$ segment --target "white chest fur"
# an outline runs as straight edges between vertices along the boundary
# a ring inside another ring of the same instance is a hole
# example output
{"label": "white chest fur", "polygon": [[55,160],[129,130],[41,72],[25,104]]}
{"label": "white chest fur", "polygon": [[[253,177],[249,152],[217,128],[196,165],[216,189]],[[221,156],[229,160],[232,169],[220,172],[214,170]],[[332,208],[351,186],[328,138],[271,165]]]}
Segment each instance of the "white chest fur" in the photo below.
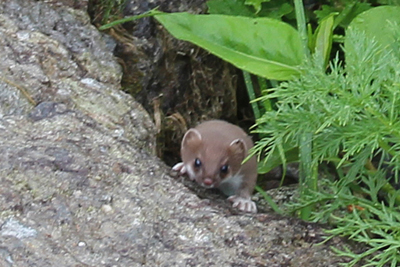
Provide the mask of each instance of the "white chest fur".
{"label": "white chest fur", "polygon": [[235,195],[238,191],[239,187],[241,186],[242,182],[244,176],[239,172],[238,173],[230,177],[223,180],[220,184],[218,188],[220,190],[226,195],[229,196]]}

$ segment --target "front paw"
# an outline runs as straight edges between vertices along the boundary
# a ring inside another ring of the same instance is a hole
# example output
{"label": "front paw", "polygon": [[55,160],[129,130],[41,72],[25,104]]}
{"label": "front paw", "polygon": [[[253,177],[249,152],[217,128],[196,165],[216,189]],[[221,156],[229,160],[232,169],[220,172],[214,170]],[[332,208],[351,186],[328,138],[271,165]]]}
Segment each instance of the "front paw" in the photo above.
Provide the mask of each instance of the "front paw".
{"label": "front paw", "polygon": [[228,200],[229,201],[233,203],[231,207],[236,208],[242,211],[250,213],[257,213],[257,208],[255,202],[254,202],[249,198],[245,198],[234,195],[229,197]]}
{"label": "front paw", "polygon": [[178,162],[180,163],[175,164],[172,168],[170,173],[172,177],[173,176],[177,176],[186,174],[187,172],[186,168],[183,162]]}

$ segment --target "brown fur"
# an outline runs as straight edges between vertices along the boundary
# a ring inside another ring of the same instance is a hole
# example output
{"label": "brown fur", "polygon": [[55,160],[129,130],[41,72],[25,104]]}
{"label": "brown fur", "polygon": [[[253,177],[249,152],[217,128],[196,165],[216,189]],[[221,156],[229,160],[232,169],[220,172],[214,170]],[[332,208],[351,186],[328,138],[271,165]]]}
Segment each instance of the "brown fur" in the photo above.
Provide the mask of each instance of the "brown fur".
{"label": "brown fur", "polygon": [[[253,148],[253,143],[244,131],[238,127],[229,123],[218,120],[213,120],[205,122],[190,130],[186,133],[182,141],[181,152],[182,159],[185,165],[189,164],[192,169],[194,177],[190,177],[203,185],[212,180],[212,187],[219,188],[225,179],[235,175],[243,175],[243,178],[238,189],[232,194],[245,198],[249,198],[255,186],[257,175],[257,169],[255,156],[251,158],[242,166],[242,162],[248,154],[248,149]],[[227,173],[221,172],[221,167],[225,165],[229,165]],[[194,165],[196,158],[200,160],[201,166],[196,168]]]}

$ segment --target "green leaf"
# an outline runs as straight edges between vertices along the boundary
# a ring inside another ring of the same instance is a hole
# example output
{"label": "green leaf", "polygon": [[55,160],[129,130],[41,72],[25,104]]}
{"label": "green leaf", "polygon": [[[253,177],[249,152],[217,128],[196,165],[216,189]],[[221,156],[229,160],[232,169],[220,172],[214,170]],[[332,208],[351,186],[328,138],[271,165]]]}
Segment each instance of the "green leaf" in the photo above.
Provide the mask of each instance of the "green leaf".
{"label": "green leaf", "polygon": [[335,28],[339,25],[343,27],[347,27],[356,16],[365,11],[371,8],[371,4],[369,3],[360,3],[357,1],[353,1],[355,2],[345,5],[344,9],[340,12],[338,16],[336,17],[334,27]]}
{"label": "green leaf", "polygon": [[278,149],[274,150],[273,154],[271,154],[267,161],[260,161],[258,165],[258,173],[260,174],[264,174],[269,172],[276,167],[277,167],[283,164],[286,165],[286,163],[295,162],[299,160],[299,149],[296,147],[290,147],[290,148],[284,151],[284,155],[282,155],[280,151]]}
{"label": "green leaf", "polygon": [[315,14],[318,19],[321,20],[326,17],[332,13],[336,12],[337,11],[335,7],[332,7],[328,5],[322,5],[321,9],[319,10],[314,11]]}
{"label": "green leaf", "polygon": [[287,15],[293,12],[294,10],[293,6],[291,4],[287,3],[282,3],[282,4],[278,1],[271,1],[273,2],[263,3],[261,11],[257,14],[261,17],[268,17],[277,19],[281,19],[282,17]]}
{"label": "green leaf", "polygon": [[256,11],[256,13],[259,13],[261,10],[263,1],[264,2],[268,2],[271,0],[245,0],[245,4],[248,5],[249,5],[253,6]]}
{"label": "green leaf", "polygon": [[245,6],[244,0],[211,0],[206,3],[208,7],[208,13],[213,14],[220,14],[238,16],[252,17],[256,17],[255,13],[250,6],[246,5]]}
{"label": "green leaf", "polygon": [[347,27],[350,22],[359,14],[371,8],[369,3],[360,3],[356,0],[354,0],[339,7],[335,6],[322,5],[322,9],[314,11],[319,21],[323,20],[324,18],[328,16],[332,13],[339,13],[335,20],[334,27],[335,29],[339,25],[342,27]]}
{"label": "green leaf", "polygon": [[378,0],[378,4],[379,3],[383,5],[389,5],[396,6],[400,6],[400,0]]}
{"label": "green leaf", "polygon": [[332,46],[332,41],[334,25],[334,18],[336,14],[332,13],[321,21],[313,37],[313,46],[311,49],[317,56],[321,58],[322,67],[325,68],[328,63]]}
{"label": "green leaf", "polygon": [[[400,6],[381,6],[379,7],[373,8],[358,15],[349,25],[348,30],[353,29],[357,31],[364,31],[369,38],[373,39],[381,45],[383,49],[391,46],[399,40],[396,37],[396,28],[399,33],[400,21]],[[345,45],[346,47],[346,40]]]}
{"label": "green leaf", "polygon": [[[266,17],[278,19],[281,19],[282,17],[292,13],[294,9],[292,5],[286,2],[282,3],[278,1],[248,0],[211,0],[206,3],[208,7],[208,13],[213,14],[220,14],[237,16],[254,17]],[[256,4],[260,1],[260,5]]]}
{"label": "green leaf", "polygon": [[226,61],[227,61],[239,68],[249,72],[269,79],[280,80],[288,80],[300,74],[299,66],[302,62],[304,58],[304,54],[298,32],[289,25],[278,20],[267,18],[251,18],[221,15],[194,15],[186,13],[157,14],[155,17],[175,38],[191,42],[205,49]]}

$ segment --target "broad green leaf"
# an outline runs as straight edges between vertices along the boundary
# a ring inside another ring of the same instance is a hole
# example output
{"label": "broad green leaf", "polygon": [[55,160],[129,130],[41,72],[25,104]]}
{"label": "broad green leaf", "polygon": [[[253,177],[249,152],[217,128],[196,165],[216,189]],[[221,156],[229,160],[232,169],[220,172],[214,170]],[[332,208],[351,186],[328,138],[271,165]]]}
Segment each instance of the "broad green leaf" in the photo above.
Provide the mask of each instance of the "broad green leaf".
{"label": "broad green leaf", "polygon": [[373,8],[358,15],[349,25],[348,29],[353,29],[359,31],[364,31],[369,38],[374,38],[384,49],[392,45],[398,41],[395,35],[399,33],[400,21],[400,6],[381,6],[379,7]]}
{"label": "broad green leaf", "polygon": [[314,40],[312,50],[317,56],[321,58],[322,67],[325,68],[328,63],[332,46],[332,40],[334,25],[334,18],[336,14],[332,13],[321,21],[314,35],[313,40]]}
{"label": "broad green leaf", "polygon": [[239,68],[249,72],[269,79],[280,80],[288,80],[295,76],[299,76],[300,72],[298,67],[302,62],[304,58],[304,54],[298,32],[289,25],[278,20],[267,18],[254,18],[220,15],[194,15],[186,13],[173,13],[156,15],[155,17],[175,38],[191,42],[205,49],[226,61],[227,61]]}
{"label": "broad green leaf", "polygon": [[273,1],[262,4],[262,7],[261,11],[256,14],[262,17],[267,17],[276,19],[280,19],[284,16],[286,16],[294,11],[294,9],[292,5],[288,3],[281,3],[278,1]]}
{"label": "broad green leaf", "polygon": [[208,13],[213,14],[217,14],[232,15],[236,16],[255,17],[257,16],[252,8],[244,3],[244,0],[211,0],[206,3],[208,7]]}
{"label": "broad green leaf", "polygon": [[378,3],[382,5],[389,5],[396,6],[400,6],[400,0],[378,0]]}

